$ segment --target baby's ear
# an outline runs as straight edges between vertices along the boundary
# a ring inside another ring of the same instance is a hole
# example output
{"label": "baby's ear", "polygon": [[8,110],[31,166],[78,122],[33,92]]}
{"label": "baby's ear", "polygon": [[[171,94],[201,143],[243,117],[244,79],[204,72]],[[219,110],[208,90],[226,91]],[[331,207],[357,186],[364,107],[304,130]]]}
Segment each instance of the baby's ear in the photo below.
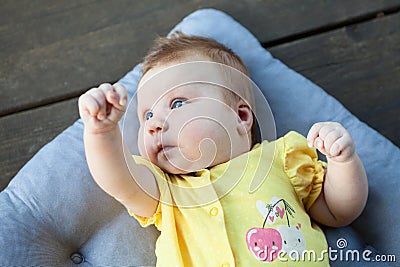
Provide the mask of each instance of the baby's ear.
{"label": "baby's ear", "polygon": [[238,124],[238,132],[242,135],[247,135],[251,134],[251,130],[253,122],[253,114],[251,108],[246,102],[241,99],[240,99],[237,104]]}

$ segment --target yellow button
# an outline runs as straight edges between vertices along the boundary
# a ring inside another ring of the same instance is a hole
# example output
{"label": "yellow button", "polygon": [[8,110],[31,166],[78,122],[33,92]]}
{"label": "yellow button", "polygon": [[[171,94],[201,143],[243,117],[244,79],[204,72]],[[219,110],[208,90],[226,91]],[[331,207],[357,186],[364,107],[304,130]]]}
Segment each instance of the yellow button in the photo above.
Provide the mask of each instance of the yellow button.
{"label": "yellow button", "polygon": [[228,263],[224,263],[220,266],[223,267],[229,267],[231,265]]}
{"label": "yellow button", "polygon": [[217,216],[218,214],[218,208],[214,207],[210,209],[209,214],[212,216]]}

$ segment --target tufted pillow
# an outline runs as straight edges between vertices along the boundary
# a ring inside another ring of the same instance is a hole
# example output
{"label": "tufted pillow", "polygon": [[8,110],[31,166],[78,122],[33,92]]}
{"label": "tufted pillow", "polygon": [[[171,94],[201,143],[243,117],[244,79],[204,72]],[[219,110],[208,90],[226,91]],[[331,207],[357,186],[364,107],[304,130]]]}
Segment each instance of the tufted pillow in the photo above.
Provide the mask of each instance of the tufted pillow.
{"label": "tufted pillow", "polygon": [[[83,266],[136,266],[155,265],[154,246],[158,233],[153,227],[142,228],[131,218],[120,204],[100,190],[91,177],[86,164],[82,141],[83,123],[79,120],[39,151],[20,171],[5,190],[0,193],[0,265],[40,265],[47,266],[79,264]],[[210,37],[233,49],[243,60],[249,69],[251,77],[267,98],[275,118],[278,137],[292,129],[305,134],[313,123],[319,121],[339,121],[349,130],[355,141],[358,152],[365,165],[369,177],[370,193],[367,206],[361,217],[348,227],[336,229],[325,228],[329,244],[333,249],[344,248],[338,240],[347,242],[346,249],[370,250],[374,253],[388,253],[400,255],[400,241],[397,237],[397,224],[400,220],[396,207],[400,194],[400,182],[396,165],[400,160],[399,149],[378,133],[360,121],[319,87],[287,67],[264,50],[254,36],[229,16],[219,11],[211,9],[205,9],[194,12],[177,25],[172,31],[179,30],[187,34]],[[131,98],[134,94],[140,75],[140,64],[119,81],[127,87]],[[137,120],[126,118],[124,133],[135,134],[137,127]],[[134,138],[129,138],[128,144],[134,151],[135,145]],[[343,266],[347,263],[332,260],[332,265]],[[355,266],[356,262],[348,262],[347,266]]]}

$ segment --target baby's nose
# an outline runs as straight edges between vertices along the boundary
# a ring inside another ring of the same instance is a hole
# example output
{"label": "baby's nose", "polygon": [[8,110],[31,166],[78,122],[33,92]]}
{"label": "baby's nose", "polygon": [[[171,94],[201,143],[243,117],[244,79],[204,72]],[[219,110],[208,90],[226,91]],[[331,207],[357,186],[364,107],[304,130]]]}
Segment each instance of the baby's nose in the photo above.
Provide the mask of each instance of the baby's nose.
{"label": "baby's nose", "polygon": [[147,129],[149,134],[153,135],[156,133],[160,132],[164,132],[168,129],[168,125],[166,121],[165,120],[161,120],[155,117],[153,117],[148,121],[147,122]]}

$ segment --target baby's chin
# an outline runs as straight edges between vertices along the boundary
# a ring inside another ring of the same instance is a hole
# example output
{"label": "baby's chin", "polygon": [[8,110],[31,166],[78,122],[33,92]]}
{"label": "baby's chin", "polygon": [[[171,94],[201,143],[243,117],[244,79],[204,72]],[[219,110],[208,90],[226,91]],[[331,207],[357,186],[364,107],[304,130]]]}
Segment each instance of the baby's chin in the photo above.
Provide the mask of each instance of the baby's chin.
{"label": "baby's chin", "polygon": [[188,169],[183,168],[179,168],[173,164],[169,162],[168,163],[162,164],[157,165],[159,164],[153,163],[155,164],[161,168],[164,172],[171,174],[180,175],[184,175],[192,173],[197,171],[201,169],[207,168],[207,166],[206,166],[203,168],[192,169],[186,168]]}
{"label": "baby's chin", "polygon": [[202,170],[211,168],[216,165],[223,163],[229,160],[229,158],[220,162],[214,161],[201,161],[189,160],[185,158],[178,157],[172,153],[167,156],[167,154],[163,154],[161,153],[149,155],[144,155],[140,153],[142,157],[143,157],[158,167],[163,171],[170,174],[180,175],[184,175],[188,174],[195,173]]}
{"label": "baby's chin", "polygon": [[164,162],[160,162],[160,161],[155,154],[153,157],[149,157],[149,155],[144,155],[141,153],[139,153],[141,157],[145,158],[146,159],[158,167],[163,171],[170,174],[178,174],[176,175],[188,174],[194,171],[192,171],[179,168],[167,160],[165,159],[161,160]]}
{"label": "baby's chin", "polygon": [[155,160],[147,159],[151,162],[165,172],[170,174],[179,175],[185,175],[197,172],[198,171],[206,169],[206,168],[210,168],[212,166],[201,166],[181,167],[183,168],[178,167],[178,164],[175,164],[170,161],[164,160],[161,162],[157,160]]}

